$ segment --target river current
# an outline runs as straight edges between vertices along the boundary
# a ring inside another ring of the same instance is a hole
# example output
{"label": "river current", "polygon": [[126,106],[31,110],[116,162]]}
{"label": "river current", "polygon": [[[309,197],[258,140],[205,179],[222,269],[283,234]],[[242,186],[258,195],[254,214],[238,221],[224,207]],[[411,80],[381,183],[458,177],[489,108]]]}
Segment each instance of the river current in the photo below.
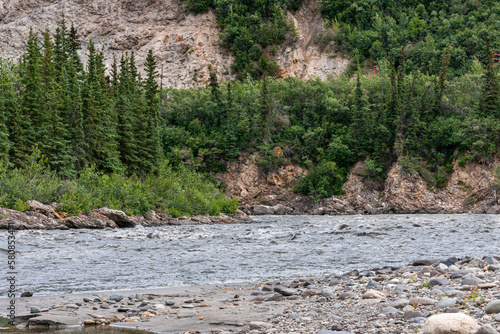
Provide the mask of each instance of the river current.
{"label": "river current", "polygon": [[[291,278],[305,276],[340,274],[353,269],[370,269],[376,267],[405,265],[417,259],[428,258],[445,259],[449,257],[500,255],[500,216],[494,215],[463,215],[288,216],[258,216],[252,224],[143,227],[128,229],[49,231],[16,231],[17,249],[17,291],[33,291],[38,295],[106,290],[129,289],[221,283],[256,282],[261,280]],[[0,234],[0,271],[7,274],[7,233],[3,230]],[[3,273],[0,296],[6,296],[7,282]]]}

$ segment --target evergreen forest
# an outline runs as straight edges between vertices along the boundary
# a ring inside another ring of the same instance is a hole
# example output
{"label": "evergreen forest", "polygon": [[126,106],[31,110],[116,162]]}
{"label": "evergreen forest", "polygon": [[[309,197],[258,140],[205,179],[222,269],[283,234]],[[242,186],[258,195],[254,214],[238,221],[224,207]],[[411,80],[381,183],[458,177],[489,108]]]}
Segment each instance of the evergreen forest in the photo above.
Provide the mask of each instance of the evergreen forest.
{"label": "evergreen forest", "polygon": [[102,205],[138,214],[154,208],[174,215],[236,213],[237,202],[222,195],[223,187],[212,175],[226,170],[227,163],[239,157],[242,152],[258,152],[263,172],[269,172],[287,163],[300,164],[311,172],[298,181],[295,190],[318,199],[340,194],[350,167],[361,160],[365,162],[365,177],[381,184],[396,161],[408,172],[419,172],[431,188],[444,188],[457,160],[460,166],[471,162],[490,163],[498,153],[500,128],[498,69],[492,55],[500,52],[500,4],[493,1],[428,1],[416,0],[397,2],[390,0],[319,0],[321,12],[328,21],[316,42],[325,45],[334,41],[334,52],[350,58],[351,67],[343,77],[304,81],[294,78],[276,79],[278,68],[272,57],[296,38],[293,25],[286,20],[286,11],[299,9],[302,0],[186,0],[187,8],[195,13],[214,10],[220,27],[223,46],[234,54],[233,71],[239,79],[233,82],[219,81],[216,73],[212,71],[206,89],[159,89],[156,59],[150,50],[146,61],[144,79],[139,73],[133,52],[118,55],[109,69],[105,67],[103,53],[90,42],[86,51],[88,61],[83,65],[78,54],[80,44],[77,29],[62,22],[54,33],[47,31],[42,37],[30,32],[25,54],[17,64],[0,58],[0,206],[21,209],[29,199],[60,202],[68,213],[73,215]]}

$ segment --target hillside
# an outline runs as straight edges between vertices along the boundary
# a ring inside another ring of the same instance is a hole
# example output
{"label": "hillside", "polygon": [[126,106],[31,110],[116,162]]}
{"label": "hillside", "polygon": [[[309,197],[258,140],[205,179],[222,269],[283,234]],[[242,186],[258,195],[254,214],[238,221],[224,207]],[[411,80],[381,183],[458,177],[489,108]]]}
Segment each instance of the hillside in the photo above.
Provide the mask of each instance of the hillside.
{"label": "hillside", "polygon": [[[82,43],[82,49],[79,54],[84,62],[86,61],[86,49],[91,38],[98,50],[103,49],[107,67],[111,65],[114,53],[120,58],[121,53],[135,50],[137,62],[141,69],[149,49],[153,50],[159,64],[159,70],[162,74],[161,81],[164,87],[185,88],[207,85],[209,66],[214,68],[220,79],[234,79],[231,68],[234,57],[220,45],[219,35],[220,31],[213,11],[196,14],[187,11],[182,0],[105,1],[101,0],[82,1],[76,0],[65,1],[61,0],[52,1],[46,0],[19,1],[7,0],[0,7],[0,57],[8,57],[16,59],[24,52],[30,27],[42,36],[47,26],[53,33],[63,14],[68,24],[72,22],[78,29]],[[329,53],[321,53],[313,38],[316,33],[323,30],[323,20],[315,0],[307,0],[298,11],[287,12],[286,18],[295,25],[297,39],[286,45],[280,45],[276,56],[277,62],[282,69],[282,75],[297,77],[304,80],[320,76],[324,80],[329,74],[339,76],[347,67],[348,61],[341,57],[329,57]]]}

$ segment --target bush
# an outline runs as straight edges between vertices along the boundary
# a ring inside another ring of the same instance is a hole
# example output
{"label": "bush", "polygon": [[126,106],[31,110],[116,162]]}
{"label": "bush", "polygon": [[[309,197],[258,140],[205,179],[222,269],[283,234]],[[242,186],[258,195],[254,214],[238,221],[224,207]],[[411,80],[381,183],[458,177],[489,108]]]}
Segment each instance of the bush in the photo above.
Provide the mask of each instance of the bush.
{"label": "bush", "polygon": [[173,216],[206,214],[217,215],[224,213],[231,215],[235,214],[237,210],[237,200],[228,198],[218,189],[216,184],[208,181],[203,175],[183,166],[175,170],[165,162],[154,174],[150,174],[143,179],[134,176],[130,177],[119,173],[106,174],[89,167],[83,169],[77,179],[71,180],[62,180],[48,168],[39,151],[35,151],[29,158],[29,165],[24,169],[10,169],[0,166],[0,206],[22,211],[28,209],[25,203],[29,200],[37,200],[43,203],[56,202],[60,204],[60,209],[71,215],[77,215],[82,212],[87,212],[100,207],[108,207],[112,209],[121,210],[128,214],[143,214],[151,209],[167,213]]}
{"label": "bush", "polygon": [[343,194],[346,192],[341,189],[345,179],[345,174],[337,168],[336,162],[327,161],[323,161],[310,171],[309,174],[299,180],[298,184],[294,191],[297,192],[301,192],[310,196],[316,199],[329,197],[335,194],[336,195]]}

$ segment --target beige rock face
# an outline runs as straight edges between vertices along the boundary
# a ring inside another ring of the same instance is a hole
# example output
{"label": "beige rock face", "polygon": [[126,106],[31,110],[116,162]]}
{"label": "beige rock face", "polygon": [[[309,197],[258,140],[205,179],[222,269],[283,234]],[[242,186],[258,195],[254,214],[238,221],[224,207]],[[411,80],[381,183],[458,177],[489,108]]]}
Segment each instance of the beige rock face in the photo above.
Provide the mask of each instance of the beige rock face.
{"label": "beige rock face", "polygon": [[237,161],[229,163],[227,172],[219,175],[226,185],[227,195],[240,199],[240,205],[250,213],[263,206],[281,208],[280,213],[339,214],[365,213],[369,214],[384,213],[462,213],[466,212],[481,213],[500,213],[497,192],[498,182],[494,175],[497,163],[491,165],[473,164],[460,167],[457,162],[447,184],[443,189],[433,189],[417,172],[409,173],[396,163],[389,172],[385,183],[379,184],[366,177],[366,165],[360,161],[352,167],[342,188],[345,194],[315,202],[292,191],[297,179],[308,172],[298,166],[290,165],[281,167],[276,171],[266,175],[258,165],[258,154],[242,155]]}
{"label": "beige rock face", "polygon": [[277,56],[277,64],[284,70],[286,75],[299,78],[305,80],[318,77],[325,81],[328,76],[340,76],[347,68],[349,64],[348,60],[339,56],[330,57],[331,53],[322,53],[315,41],[315,36],[319,33],[324,31],[323,26],[325,21],[322,17],[316,0],[306,0],[300,9],[295,12],[287,12],[287,19],[294,24],[297,35],[297,41],[290,46],[284,48]]}
{"label": "beige rock face", "polygon": [[[82,42],[81,57],[85,61],[85,51],[91,38],[99,49],[103,49],[109,67],[114,53],[119,57],[124,52],[135,50],[137,63],[141,69],[149,49],[153,50],[159,61],[159,71],[163,73],[162,82],[164,87],[184,88],[205,86],[208,80],[209,66],[213,67],[220,78],[234,79],[229,70],[234,58],[219,46],[219,31],[213,11],[196,15],[187,12],[181,0],[15,0],[0,0],[0,56],[16,59],[23,53],[30,27],[41,36],[46,27],[55,32],[56,24],[64,13],[67,23],[73,22],[79,30]],[[294,21],[298,34],[296,42],[277,51],[278,62],[289,76],[294,76],[304,79],[318,76],[324,79],[329,74],[339,75],[347,65],[347,61],[339,58],[329,58],[327,53],[321,54],[316,46],[312,44],[314,34],[321,29],[322,19],[317,9],[316,0],[308,0],[302,8],[293,14],[289,13],[288,18]]]}

